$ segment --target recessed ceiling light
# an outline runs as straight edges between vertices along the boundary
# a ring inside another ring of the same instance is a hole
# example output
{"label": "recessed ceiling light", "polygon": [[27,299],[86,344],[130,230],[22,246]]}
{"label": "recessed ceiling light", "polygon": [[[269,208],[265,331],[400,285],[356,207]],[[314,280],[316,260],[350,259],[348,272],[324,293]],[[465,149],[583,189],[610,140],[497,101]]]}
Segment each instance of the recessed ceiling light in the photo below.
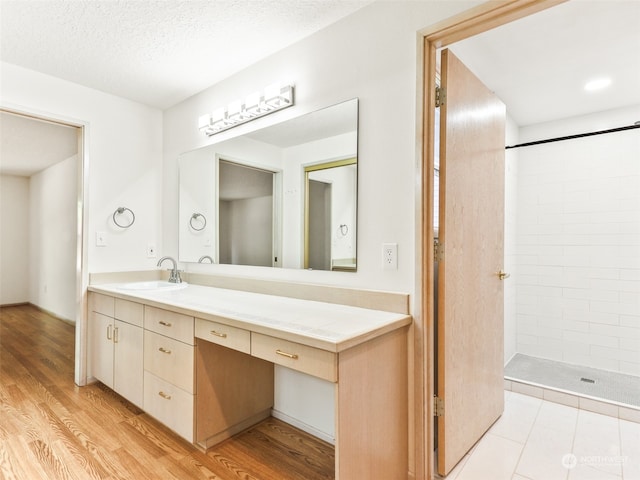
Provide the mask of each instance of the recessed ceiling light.
{"label": "recessed ceiling light", "polygon": [[595,91],[603,89],[607,87],[611,84],[611,78],[599,78],[590,81],[586,83],[584,87],[585,91]]}

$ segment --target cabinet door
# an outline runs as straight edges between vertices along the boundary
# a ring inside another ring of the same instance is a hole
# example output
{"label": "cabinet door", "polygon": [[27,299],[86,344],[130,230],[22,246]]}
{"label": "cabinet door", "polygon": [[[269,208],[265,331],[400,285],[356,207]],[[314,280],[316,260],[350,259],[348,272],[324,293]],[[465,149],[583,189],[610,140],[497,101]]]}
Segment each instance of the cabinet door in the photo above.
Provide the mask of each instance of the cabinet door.
{"label": "cabinet door", "polygon": [[89,342],[90,346],[89,355],[89,373],[94,377],[110,388],[113,388],[114,356],[113,338],[114,330],[114,322],[112,318],[96,312],[91,312],[89,322]]}
{"label": "cabinet door", "polygon": [[114,390],[121,395],[136,405],[142,408],[143,402],[143,328],[116,320],[113,338],[115,347],[114,360]]}

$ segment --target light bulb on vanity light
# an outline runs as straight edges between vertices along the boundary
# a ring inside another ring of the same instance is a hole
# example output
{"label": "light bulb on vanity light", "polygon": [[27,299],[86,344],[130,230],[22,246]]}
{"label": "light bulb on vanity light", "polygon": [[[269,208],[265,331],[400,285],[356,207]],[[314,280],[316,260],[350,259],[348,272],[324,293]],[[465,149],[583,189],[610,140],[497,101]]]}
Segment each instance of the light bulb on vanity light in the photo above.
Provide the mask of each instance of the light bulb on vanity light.
{"label": "light bulb on vanity light", "polygon": [[212,126],[212,117],[209,113],[204,115],[200,116],[198,120],[198,126],[199,130],[203,130],[208,128]]}
{"label": "light bulb on vanity light", "polygon": [[265,88],[264,99],[265,103],[271,107],[277,108],[281,108],[292,103],[292,89],[291,85],[282,86],[279,82],[268,86]]}
{"label": "light bulb on vanity light", "polygon": [[227,108],[227,116],[229,121],[233,123],[238,123],[244,119],[243,113],[244,107],[243,103],[239,100],[230,103]]}
{"label": "light bulb on vanity light", "polygon": [[250,116],[255,116],[261,113],[262,96],[260,92],[254,92],[248,96],[245,100],[245,110]]}

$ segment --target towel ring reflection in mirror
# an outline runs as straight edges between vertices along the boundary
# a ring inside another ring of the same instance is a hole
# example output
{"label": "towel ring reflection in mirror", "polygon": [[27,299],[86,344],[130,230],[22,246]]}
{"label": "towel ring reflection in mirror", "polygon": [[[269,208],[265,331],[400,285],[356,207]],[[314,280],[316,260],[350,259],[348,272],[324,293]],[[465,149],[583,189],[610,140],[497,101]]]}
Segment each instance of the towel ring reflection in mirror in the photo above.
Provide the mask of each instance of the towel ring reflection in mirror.
{"label": "towel ring reflection in mirror", "polygon": [[[134,212],[130,209],[126,207],[118,207],[114,212],[112,218],[115,225],[121,228],[128,228],[134,224],[135,220],[135,216]],[[118,223],[117,216],[125,214],[125,212],[129,212],[131,217],[128,223]]]}
{"label": "towel ring reflection in mirror", "polygon": [[[189,223],[192,229],[196,231],[203,231],[206,226],[207,222],[206,218],[203,214],[199,213],[195,212],[197,213],[193,213],[189,221]],[[198,225],[197,221],[200,216],[202,220],[200,221],[201,225]],[[194,224],[194,219],[196,222],[195,226]]]}

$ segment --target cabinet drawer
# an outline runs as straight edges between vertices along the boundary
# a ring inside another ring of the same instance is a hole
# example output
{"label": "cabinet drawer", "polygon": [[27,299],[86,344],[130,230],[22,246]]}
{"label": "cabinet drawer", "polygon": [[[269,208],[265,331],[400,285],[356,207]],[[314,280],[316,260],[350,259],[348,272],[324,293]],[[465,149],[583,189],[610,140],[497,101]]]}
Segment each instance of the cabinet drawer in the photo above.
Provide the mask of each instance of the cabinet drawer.
{"label": "cabinet drawer", "polygon": [[144,376],[144,410],[184,438],[190,442],[193,442],[194,419],[194,396],[154,375],[145,371]]}
{"label": "cabinet drawer", "polygon": [[89,301],[89,310],[106,315],[112,317],[114,316],[114,297],[109,296],[94,292],[90,292]]}
{"label": "cabinet drawer", "polygon": [[331,352],[293,342],[251,332],[251,354],[259,358],[296,370],[337,383],[337,355]]}
{"label": "cabinet drawer", "polygon": [[144,331],[144,369],[190,393],[194,393],[194,347],[173,339],[148,331]]}
{"label": "cabinet drawer", "polygon": [[143,305],[138,303],[116,298],[115,301],[115,318],[139,327],[143,327]]}
{"label": "cabinet drawer", "polygon": [[144,328],[181,341],[193,345],[194,343],[194,318],[189,316],[149,306],[144,306]]}
{"label": "cabinet drawer", "polygon": [[220,323],[213,321],[195,318],[195,336],[204,340],[224,346],[247,354],[251,354],[251,335],[250,331]]}

